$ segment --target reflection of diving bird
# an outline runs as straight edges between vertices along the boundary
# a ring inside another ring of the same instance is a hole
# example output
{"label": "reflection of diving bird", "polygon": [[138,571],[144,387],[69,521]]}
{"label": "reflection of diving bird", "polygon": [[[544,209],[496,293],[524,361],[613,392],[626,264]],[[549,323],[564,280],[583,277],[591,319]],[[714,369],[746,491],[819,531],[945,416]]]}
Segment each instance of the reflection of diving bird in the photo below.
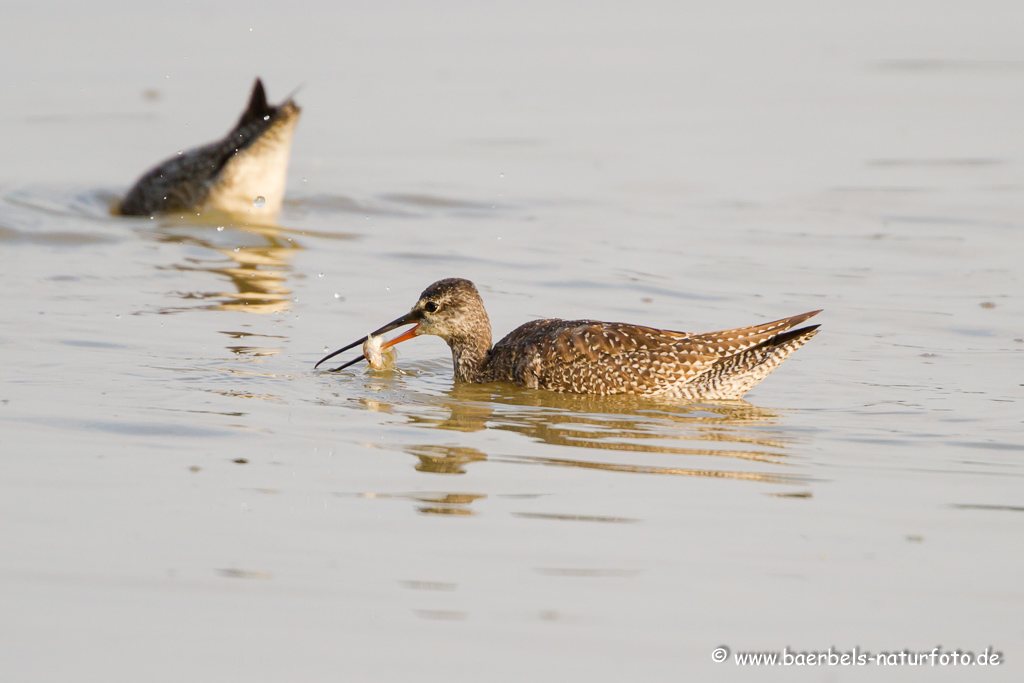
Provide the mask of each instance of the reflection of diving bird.
{"label": "reflection of diving bird", "polygon": [[213,210],[273,218],[280,210],[285,192],[287,168],[292,138],[301,110],[291,98],[276,106],[268,105],[262,81],[257,77],[247,108],[234,128],[222,140],[171,157],[143,175],[129,191],[115,211],[124,215],[149,215],[168,212]]}
{"label": "reflection of diving bird", "polygon": [[[719,332],[691,334],[620,323],[579,320],[542,319],[524,324],[491,347],[491,326],[477,288],[468,280],[453,278],[435,282],[424,291],[410,312],[373,332],[373,337],[411,323],[415,327],[383,345],[387,347],[423,334],[439,335],[451,347],[456,380],[478,383],[505,381],[532,388],[587,394],[632,394],[694,400],[739,399],[816,333],[818,325],[791,329],[821,311],[811,312],[760,325]],[[318,364],[362,343],[361,339],[321,359]],[[333,370],[340,370],[359,361],[360,357]]]}

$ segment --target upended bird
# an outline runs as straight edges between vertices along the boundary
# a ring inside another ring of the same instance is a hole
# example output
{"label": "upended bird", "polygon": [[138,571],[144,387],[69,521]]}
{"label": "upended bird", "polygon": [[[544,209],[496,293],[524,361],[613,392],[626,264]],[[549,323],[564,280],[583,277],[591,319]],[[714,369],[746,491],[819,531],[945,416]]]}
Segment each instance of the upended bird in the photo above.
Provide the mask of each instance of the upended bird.
{"label": "upended bird", "polygon": [[302,109],[290,97],[279,105],[268,105],[262,81],[257,77],[247,106],[240,119],[224,138],[171,157],[144,174],[114,209],[115,213],[127,216],[149,216],[166,213],[215,211],[249,216],[256,220],[272,220],[280,211],[284,199],[292,137]]}

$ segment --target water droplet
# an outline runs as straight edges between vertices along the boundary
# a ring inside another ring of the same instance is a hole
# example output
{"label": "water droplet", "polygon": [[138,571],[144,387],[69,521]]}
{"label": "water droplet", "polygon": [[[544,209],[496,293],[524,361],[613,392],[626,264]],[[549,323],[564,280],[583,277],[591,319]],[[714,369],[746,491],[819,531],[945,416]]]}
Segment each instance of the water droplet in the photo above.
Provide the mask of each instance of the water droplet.
{"label": "water droplet", "polygon": [[240,249],[241,248],[238,247],[234,248],[234,252],[236,252],[236,253],[240,251]]}
{"label": "water droplet", "polygon": [[307,178],[306,177],[302,177],[302,182],[307,182]]}
{"label": "water droplet", "polygon": [[325,346],[323,348],[324,353],[325,351],[326,353],[329,349],[329,347]]}
{"label": "water droplet", "polygon": [[500,178],[504,178],[505,176],[505,174],[504,173],[500,173],[499,176]]}
{"label": "water droplet", "polygon": [[318,277],[323,278],[325,274],[322,272],[318,274]]}
{"label": "water droplet", "polygon": [[178,150],[177,153],[178,155],[182,155],[183,153],[183,151],[182,150]]}
{"label": "water droplet", "polygon": [[217,231],[222,232],[224,230],[224,226],[218,226],[217,229]]}
{"label": "water droplet", "polygon": [[335,293],[334,294],[334,298],[341,300],[342,296],[340,293],[341,292],[337,292]]}
{"label": "water droplet", "polygon": [[262,208],[266,202],[265,197],[261,196],[256,197],[253,201],[253,205],[257,208]]}
{"label": "water droplet", "polygon": [[386,291],[390,291],[390,287],[388,286],[386,286]]}
{"label": "water droplet", "polygon": [[115,314],[115,318],[118,319],[122,318],[121,317],[121,315],[119,314]]}

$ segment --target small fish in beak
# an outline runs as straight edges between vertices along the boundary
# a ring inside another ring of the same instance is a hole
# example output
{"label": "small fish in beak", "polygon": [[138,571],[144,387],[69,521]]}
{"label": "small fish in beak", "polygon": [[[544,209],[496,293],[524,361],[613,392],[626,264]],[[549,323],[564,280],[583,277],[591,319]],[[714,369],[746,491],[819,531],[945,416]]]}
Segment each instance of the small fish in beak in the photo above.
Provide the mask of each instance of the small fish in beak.
{"label": "small fish in beak", "polygon": [[366,340],[362,345],[363,354],[370,366],[375,370],[386,370],[395,369],[397,353],[393,347],[384,347],[384,336],[378,336],[368,335]]}
{"label": "small fish in beak", "polygon": [[[327,360],[337,355],[362,344],[364,355],[356,358],[330,371],[337,372],[365,359],[376,369],[381,369],[385,361],[384,354],[394,345],[413,338],[419,334],[420,313],[415,309],[409,313],[393,321],[369,334],[366,338],[355,341],[325,356],[315,365],[314,369]],[[416,324],[412,328],[390,341],[382,342],[381,338],[383,334],[395,329],[410,324]],[[378,367],[377,363],[381,361],[382,365]]]}

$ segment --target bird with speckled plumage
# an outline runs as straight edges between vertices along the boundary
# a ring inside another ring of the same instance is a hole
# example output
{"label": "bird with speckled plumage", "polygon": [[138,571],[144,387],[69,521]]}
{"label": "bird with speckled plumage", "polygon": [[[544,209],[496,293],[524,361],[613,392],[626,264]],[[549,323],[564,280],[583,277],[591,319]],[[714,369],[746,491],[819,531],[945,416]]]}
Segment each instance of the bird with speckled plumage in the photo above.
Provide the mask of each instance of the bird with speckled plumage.
{"label": "bird with speckled plumage", "polygon": [[[440,336],[451,348],[456,380],[469,383],[510,382],[528,388],[597,395],[628,394],[690,401],[739,399],[817,333],[818,325],[794,328],[821,311],[814,311],[767,323],[725,331],[693,334],[629,324],[582,320],[541,319],[525,323],[492,346],[490,322],[482,300],[473,282],[453,277],[435,282],[425,289],[409,313],[371,333],[375,337],[408,324],[414,327],[382,345],[386,348],[424,334]],[[324,357],[315,366],[364,342],[363,338]],[[337,372],[365,358],[359,357],[331,371]]]}

